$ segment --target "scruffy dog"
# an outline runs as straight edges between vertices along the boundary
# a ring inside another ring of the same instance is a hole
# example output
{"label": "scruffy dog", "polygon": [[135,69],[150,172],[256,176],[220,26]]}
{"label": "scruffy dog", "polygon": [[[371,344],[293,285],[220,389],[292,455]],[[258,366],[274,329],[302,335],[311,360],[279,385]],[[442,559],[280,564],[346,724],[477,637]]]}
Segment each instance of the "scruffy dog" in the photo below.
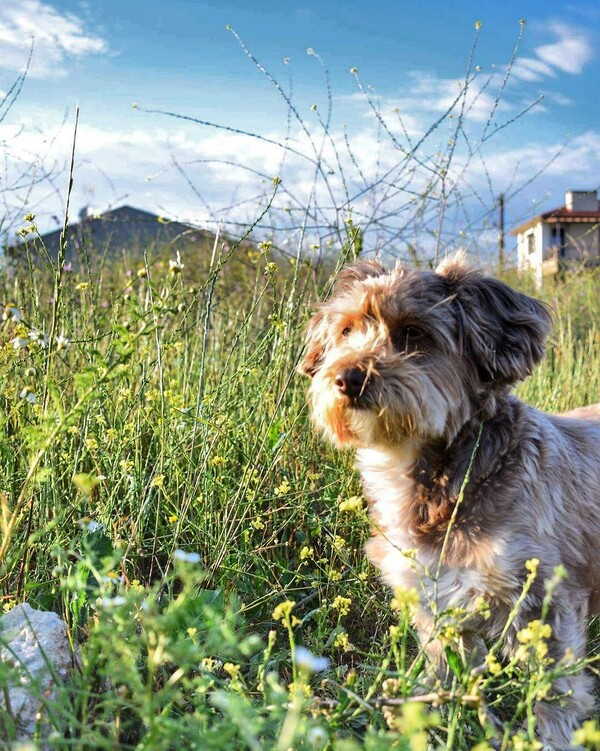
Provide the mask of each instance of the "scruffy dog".
{"label": "scruffy dog", "polygon": [[[320,306],[309,323],[300,371],[312,378],[309,396],[314,423],[339,447],[354,447],[375,531],[365,550],[390,587],[417,588],[422,597],[415,623],[433,661],[443,661],[443,647],[431,639],[434,599],[438,613],[452,606],[475,612],[462,626],[465,647],[478,653],[500,636],[510,612],[523,589],[527,559],[539,558],[538,574],[505,640],[507,655],[516,648],[516,633],[541,613],[544,583],[562,563],[569,575],[556,589],[547,619],[552,628],[548,654],[557,661],[569,654],[585,656],[586,618],[600,609],[600,404],[558,416],[541,413],[509,394],[511,386],[528,375],[543,356],[544,342],[551,329],[551,317],[544,304],[470,268],[460,253],[432,271],[398,269],[388,272],[377,262],[362,261],[341,270],[332,297]],[[581,673],[556,679],[553,690],[561,698],[536,704],[539,739],[556,749],[569,748],[573,729],[594,712],[591,676]],[[475,613],[482,597],[491,606],[488,620]]]}

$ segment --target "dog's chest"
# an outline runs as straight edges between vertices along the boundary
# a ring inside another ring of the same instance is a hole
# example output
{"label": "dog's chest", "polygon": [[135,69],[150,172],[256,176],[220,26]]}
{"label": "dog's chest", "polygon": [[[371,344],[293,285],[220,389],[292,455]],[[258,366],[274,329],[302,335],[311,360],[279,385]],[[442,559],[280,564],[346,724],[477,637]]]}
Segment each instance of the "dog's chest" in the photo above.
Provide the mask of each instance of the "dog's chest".
{"label": "dog's chest", "polygon": [[471,560],[463,565],[440,565],[441,546],[424,545],[412,528],[413,516],[412,502],[415,491],[414,481],[410,475],[413,459],[412,453],[386,452],[370,449],[361,449],[357,455],[357,461],[363,482],[365,493],[369,501],[374,534],[366,545],[366,553],[372,563],[380,569],[383,580],[391,587],[415,588],[428,600],[435,590],[439,608],[454,606],[467,607],[479,597],[492,594],[496,587],[487,572],[494,569],[497,551],[490,549],[478,560]]}

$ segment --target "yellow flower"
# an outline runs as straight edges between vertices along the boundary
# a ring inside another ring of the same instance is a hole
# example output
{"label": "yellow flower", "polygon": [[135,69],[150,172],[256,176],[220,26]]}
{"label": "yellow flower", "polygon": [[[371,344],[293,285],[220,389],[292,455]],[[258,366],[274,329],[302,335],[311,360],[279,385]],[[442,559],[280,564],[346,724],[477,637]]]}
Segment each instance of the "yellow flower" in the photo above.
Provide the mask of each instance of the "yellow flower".
{"label": "yellow flower", "polygon": [[228,662],[223,665],[223,669],[231,678],[235,678],[239,677],[240,673],[240,665]]}
{"label": "yellow flower", "polygon": [[350,512],[354,513],[359,512],[363,510],[363,503],[362,499],[358,496],[353,496],[345,500],[339,502],[338,507],[340,511],[345,512]]}
{"label": "yellow flower", "polygon": [[190,637],[194,637],[195,636],[197,632],[197,628],[195,627],[188,627],[187,629],[187,633]]}
{"label": "yellow flower", "polygon": [[168,521],[173,524],[178,522],[178,516],[174,515],[172,515],[168,517]]}
{"label": "yellow flower", "polygon": [[81,291],[85,291],[89,286],[89,282],[81,282],[76,285],[75,289]]}
{"label": "yellow flower", "polygon": [[276,489],[275,487],[275,497],[281,497],[287,495],[291,489],[291,483],[285,478]]}
{"label": "yellow flower", "polygon": [[290,695],[293,695],[297,693],[303,695],[307,698],[311,698],[311,689],[309,683],[301,683],[291,682],[288,687]]}
{"label": "yellow flower", "polygon": [[165,479],[164,475],[160,474],[154,477],[151,482],[150,487],[154,487],[161,488],[164,486],[164,479]]}
{"label": "yellow flower", "polygon": [[332,547],[338,551],[345,547],[346,543],[345,539],[338,535],[335,535],[332,542]]}
{"label": "yellow flower", "polygon": [[225,463],[225,458],[221,456],[215,456],[210,459],[210,464],[215,467],[224,465]]}
{"label": "yellow flower", "polygon": [[310,558],[314,557],[314,552],[313,548],[308,546],[304,546],[301,550],[299,556],[301,561],[305,561]]}
{"label": "yellow flower", "polygon": [[502,667],[494,654],[490,653],[485,656],[485,663],[491,675],[498,675],[502,671]]}
{"label": "yellow flower", "polygon": [[345,652],[353,650],[353,645],[350,643],[348,635],[345,631],[341,631],[336,637],[333,643],[333,646],[340,649]]}
{"label": "yellow flower", "polygon": [[132,471],[134,466],[134,462],[130,460],[121,460],[119,463],[120,469],[121,467],[122,472],[126,474]]}
{"label": "yellow flower", "polygon": [[399,587],[394,590],[394,596],[392,599],[390,604],[392,609],[400,611],[406,611],[410,612],[418,605],[420,600],[418,592],[415,588],[404,589]]}
{"label": "yellow flower", "polygon": [[85,441],[86,448],[91,451],[94,450],[98,449],[99,444],[98,443],[98,442],[95,438],[91,437],[92,438],[87,438]]}
{"label": "yellow flower", "polygon": [[286,600],[275,607],[272,614],[272,618],[277,621],[287,618],[290,614],[296,603],[290,600]]}
{"label": "yellow flower", "polygon": [[352,602],[351,598],[344,597],[337,595],[332,604],[332,609],[337,609],[339,612],[340,616],[348,615]]}
{"label": "yellow flower", "polygon": [[526,569],[532,573],[532,574],[536,574],[540,562],[538,558],[533,558],[528,560],[527,560],[525,564]]}
{"label": "yellow flower", "polygon": [[331,568],[328,573],[328,577],[330,581],[340,581],[342,577],[342,574],[338,570]]}
{"label": "yellow flower", "polygon": [[596,720],[591,719],[583,723],[582,727],[575,731],[572,740],[574,744],[585,746],[591,748],[600,749],[600,729],[597,724]]}

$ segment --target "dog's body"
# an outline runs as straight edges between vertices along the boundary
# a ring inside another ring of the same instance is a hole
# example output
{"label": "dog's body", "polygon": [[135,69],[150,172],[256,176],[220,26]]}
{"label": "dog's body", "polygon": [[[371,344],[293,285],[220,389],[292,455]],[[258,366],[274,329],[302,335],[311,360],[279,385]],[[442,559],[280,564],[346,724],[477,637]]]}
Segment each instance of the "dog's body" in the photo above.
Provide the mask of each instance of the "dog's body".
{"label": "dog's body", "polygon": [[[443,651],[430,637],[434,624],[432,612],[459,607],[473,614],[463,623],[463,641],[478,655],[501,635],[509,614],[523,590],[527,560],[539,559],[538,574],[505,639],[505,652],[514,650],[517,631],[541,615],[544,583],[561,563],[569,575],[556,589],[547,619],[552,627],[548,653],[556,662],[571,652],[580,657],[585,654],[586,618],[600,608],[600,404],[555,417],[539,412],[509,394],[510,385],[525,377],[543,356],[544,341],[552,326],[544,305],[472,270],[458,256],[434,272],[396,270],[388,273],[378,264],[361,263],[343,270],[334,294],[311,319],[301,371],[313,377],[310,393],[313,418],[326,435],[338,445],[357,447],[357,460],[375,531],[365,550],[389,586],[418,589],[422,601],[415,622],[433,660],[443,660]],[[556,748],[568,748],[573,729],[594,710],[591,679],[582,673],[557,679],[553,690],[565,695],[561,702],[539,702],[536,708],[540,738]],[[481,600],[489,605],[491,617],[481,616]]]}

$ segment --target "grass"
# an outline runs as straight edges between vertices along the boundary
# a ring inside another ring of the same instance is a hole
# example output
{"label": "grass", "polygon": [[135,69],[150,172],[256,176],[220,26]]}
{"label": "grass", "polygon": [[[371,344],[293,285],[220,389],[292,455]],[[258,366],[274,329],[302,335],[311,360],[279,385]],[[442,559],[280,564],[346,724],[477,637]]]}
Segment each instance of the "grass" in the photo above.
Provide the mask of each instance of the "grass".
{"label": "grass", "polygon": [[[1,298],[14,303],[20,315],[5,307],[0,354],[0,451],[1,491],[0,590],[4,611],[25,599],[35,607],[58,611],[81,650],[81,666],[53,698],[44,696],[39,731],[50,735],[50,747],[57,750],[262,749],[485,749],[494,733],[503,748],[534,748],[532,710],[534,698],[548,689],[554,671],[580,669],[546,662],[543,626],[523,636],[522,660],[505,665],[491,659],[485,673],[471,671],[460,649],[460,613],[442,614],[440,621],[453,673],[451,688],[432,691],[424,685],[424,657],[410,627],[411,593],[387,593],[361,551],[370,529],[351,455],[336,452],[317,438],[308,423],[304,381],[294,373],[303,325],[327,280],[315,278],[308,267],[271,255],[267,245],[216,252],[204,273],[169,269],[168,261],[105,267],[101,275],[63,274],[57,296],[52,274],[32,269],[1,278]],[[599,399],[600,371],[598,277],[582,273],[544,292],[558,313],[547,359],[518,390],[523,398],[543,408],[561,410]],[[3,749],[16,735],[16,718],[0,707],[0,736]],[[0,690],[15,682],[15,671],[0,667]],[[40,332],[52,331],[64,338],[46,343]],[[500,717],[505,727],[493,729],[489,709]],[[526,729],[514,740],[509,737],[524,721]],[[594,747],[593,728],[587,727],[588,745]]]}

